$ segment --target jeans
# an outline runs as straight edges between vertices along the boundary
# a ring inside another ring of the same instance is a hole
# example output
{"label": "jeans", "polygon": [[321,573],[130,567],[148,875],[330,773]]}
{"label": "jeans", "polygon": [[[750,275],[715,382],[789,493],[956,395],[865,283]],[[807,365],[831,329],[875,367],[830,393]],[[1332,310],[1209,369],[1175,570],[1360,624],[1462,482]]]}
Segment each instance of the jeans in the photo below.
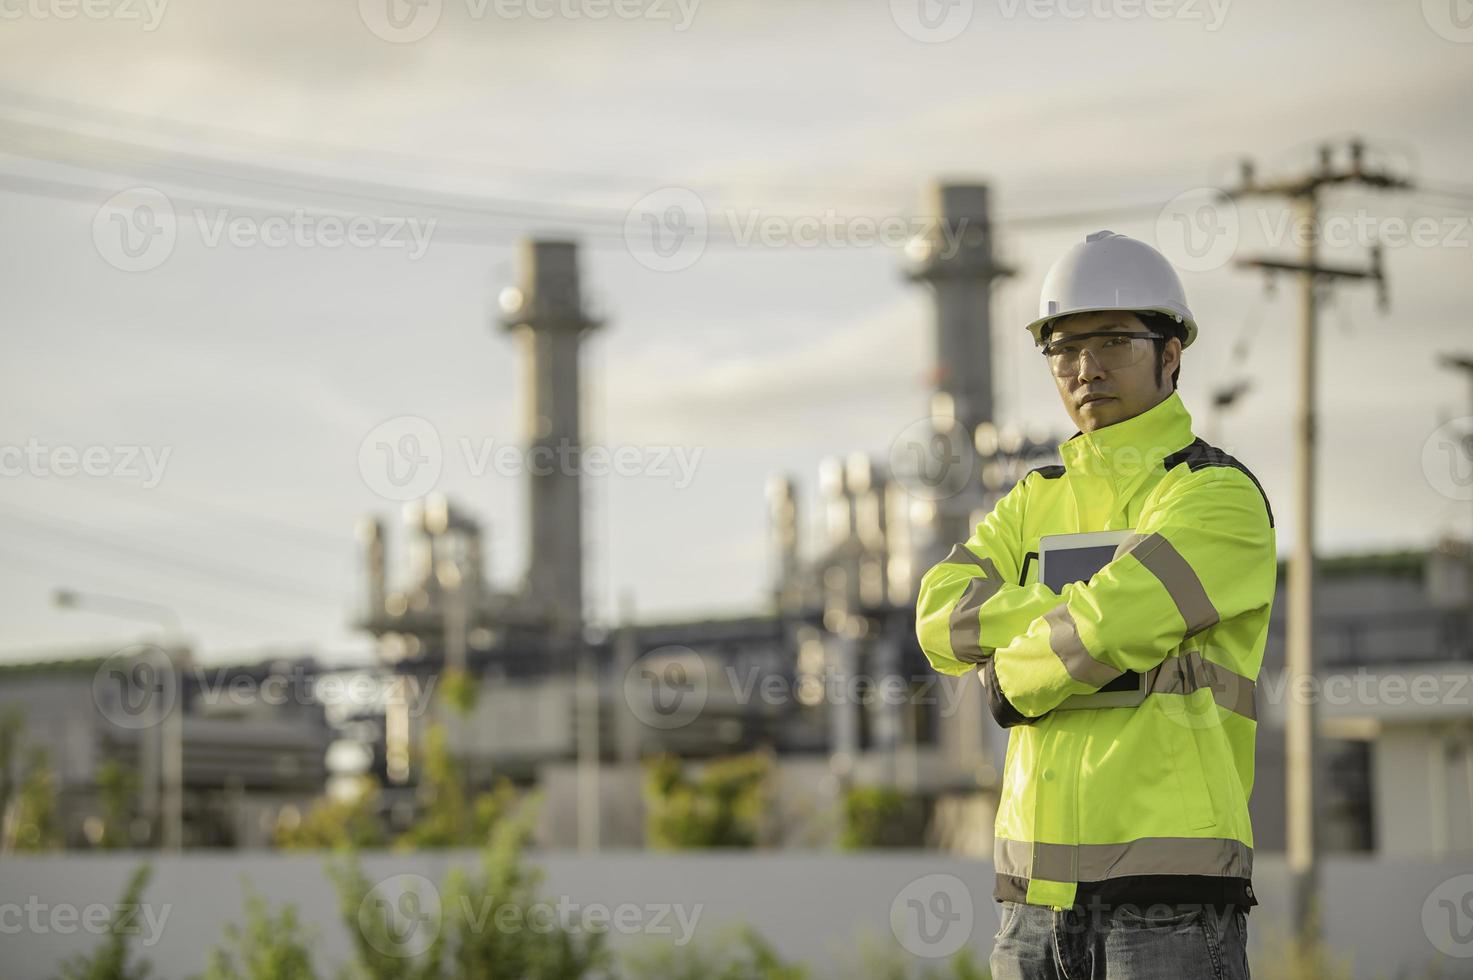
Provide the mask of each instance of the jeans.
{"label": "jeans", "polygon": [[1002,902],[1000,927],[990,959],[993,980],[1105,980],[1211,980],[1249,980],[1246,950],[1246,913],[1241,908],[1192,905],[1120,905],[1113,909],[1092,911],[1080,905],[1056,913],[1051,907]]}

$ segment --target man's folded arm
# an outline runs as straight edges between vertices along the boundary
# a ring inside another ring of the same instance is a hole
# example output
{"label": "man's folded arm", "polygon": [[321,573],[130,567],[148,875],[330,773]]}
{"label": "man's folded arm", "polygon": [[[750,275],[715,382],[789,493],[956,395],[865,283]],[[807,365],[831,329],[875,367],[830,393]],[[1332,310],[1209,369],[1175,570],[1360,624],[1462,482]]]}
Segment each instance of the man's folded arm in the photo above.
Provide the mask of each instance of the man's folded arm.
{"label": "man's folded arm", "polygon": [[918,594],[916,628],[920,646],[935,670],[952,675],[963,674],[987,660],[997,648],[1005,646],[1026,631],[1034,620],[1060,601],[1059,595],[1041,584],[1017,586],[1023,557],[1022,516],[1030,477],[1025,477],[990,511],[965,544],[955,545],[949,555],[923,575]]}
{"label": "man's folded arm", "polygon": [[[1089,581],[1065,584],[1058,601],[1009,642],[998,647],[988,677],[999,697],[1024,721],[1044,715],[1074,694],[1090,694],[1128,670],[1144,672],[1158,665],[1185,640],[1223,621],[1272,602],[1276,575],[1275,537],[1265,499],[1254,481],[1236,468],[1206,467],[1181,477],[1150,510],[1142,513],[1134,533]],[[1255,676],[1260,665],[1227,665]]]}

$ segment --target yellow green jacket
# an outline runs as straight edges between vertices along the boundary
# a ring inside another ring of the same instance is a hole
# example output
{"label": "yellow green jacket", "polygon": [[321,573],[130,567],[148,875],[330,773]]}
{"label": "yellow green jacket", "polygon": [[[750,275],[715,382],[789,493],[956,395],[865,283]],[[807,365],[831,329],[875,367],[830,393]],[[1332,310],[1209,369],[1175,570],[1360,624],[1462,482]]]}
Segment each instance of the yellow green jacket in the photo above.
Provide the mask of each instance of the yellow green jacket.
{"label": "yellow green jacket", "polygon": [[[993,716],[1010,732],[995,832],[996,898],[1045,905],[1181,902],[1252,905],[1252,834],[1248,806],[1254,778],[1255,684],[1261,664],[1275,588],[1276,552],[1272,512],[1258,482],[1241,463],[1193,436],[1189,415],[1176,392],[1136,417],[1070,438],[1059,447],[1063,464],[1033,470],[999,501],[971,536],[923,576],[917,604],[917,635],[936,670],[955,675],[979,669]],[[1054,592],[1037,580],[1037,546],[1042,535],[1125,529],[1134,531],[1094,577]],[[1128,670],[1146,673],[1150,694],[1136,707],[1054,710],[1069,697],[1095,691]]]}

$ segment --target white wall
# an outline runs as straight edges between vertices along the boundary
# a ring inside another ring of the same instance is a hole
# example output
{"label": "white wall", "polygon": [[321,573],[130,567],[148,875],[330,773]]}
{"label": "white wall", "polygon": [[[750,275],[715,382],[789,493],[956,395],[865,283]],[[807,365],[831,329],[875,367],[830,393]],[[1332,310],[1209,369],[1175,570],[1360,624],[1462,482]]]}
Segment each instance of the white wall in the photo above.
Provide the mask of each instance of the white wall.
{"label": "white wall", "polygon": [[1473,740],[1465,729],[1432,724],[1417,727],[1407,725],[1388,727],[1373,743],[1375,837],[1377,849],[1388,856],[1415,854],[1432,856],[1473,850]]}
{"label": "white wall", "polygon": [[[546,872],[543,895],[580,905],[681,905],[695,920],[695,942],[707,941],[731,923],[750,922],[787,957],[808,959],[823,976],[842,965],[864,935],[892,942],[891,906],[904,910],[916,888],[937,885],[952,890],[952,909],[973,908],[946,936],[964,940],[984,960],[998,925],[989,863],[928,852],[847,855],[789,852],[666,855],[632,852],[586,857],[560,852],[533,857]],[[72,909],[79,917],[89,903],[115,903],[131,870],[144,858],[152,859],[156,874],[143,899],[163,926],[152,946],[141,948],[163,980],[200,971],[225,922],[241,919],[242,875],[275,903],[292,902],[321,936],[313,950],[322,975],[349,955],[348,935],[337,914],[337,901],[318,856],[236,852],[179,856],[129,854],[11,858],[0,861],[0,976],[15,980],[53,976],[62,957],[95,947],[98,938],[73,925],[71,932],[47,924],[53,909]],[[1439,955],[1428,932],[1437,928],[1450,887],[1473,889],[1473,878],[1446,884],[1454,875],[1473,872],[1473,854],[1451,861],[1332,858],[1324,869],[1329,941],[1338,954],[1355,956],[1356,978],[1414,977]],[[1275,856],[1260,856],[1255,881],[1262,904],[1250,916],[1250,941],[1257,969],[1269,963],[1285,908],[1283,863]],[[370,854],[363,868],[374,881],[392,881],[395,875],[418,874],[438,883],[452,862],[470,868],[477,862],[471,851],[434,855]],[[1473,958],[1442,959],[1443,978],[1473,975]],[[28,906],[40,908],[40,928],[31,928]],[[1473,956],[1473,939],[1455,951]],[[1471,902],[1460,892],[1449,907]],[[664,937],[644,941],[673,942],[674,933]],[[614,945],[632,940],[613,934]],[[648,912],[647,925],[660,928]]]}

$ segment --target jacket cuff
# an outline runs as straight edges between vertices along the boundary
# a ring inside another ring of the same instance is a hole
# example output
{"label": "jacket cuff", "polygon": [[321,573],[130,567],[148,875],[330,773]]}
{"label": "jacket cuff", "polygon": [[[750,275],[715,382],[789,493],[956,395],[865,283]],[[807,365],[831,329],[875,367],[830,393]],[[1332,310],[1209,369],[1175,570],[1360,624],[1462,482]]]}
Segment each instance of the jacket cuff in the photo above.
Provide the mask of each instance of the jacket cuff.
{"label": "jacket cuff", "polygon": [[986,693],[989,710],[997,723],[1005,729],[1034,721],[1036,718],[1024,715],[1016,709],[1003,692],[996,676],[996,655],[987,659],[982,669],[982,682]]}

